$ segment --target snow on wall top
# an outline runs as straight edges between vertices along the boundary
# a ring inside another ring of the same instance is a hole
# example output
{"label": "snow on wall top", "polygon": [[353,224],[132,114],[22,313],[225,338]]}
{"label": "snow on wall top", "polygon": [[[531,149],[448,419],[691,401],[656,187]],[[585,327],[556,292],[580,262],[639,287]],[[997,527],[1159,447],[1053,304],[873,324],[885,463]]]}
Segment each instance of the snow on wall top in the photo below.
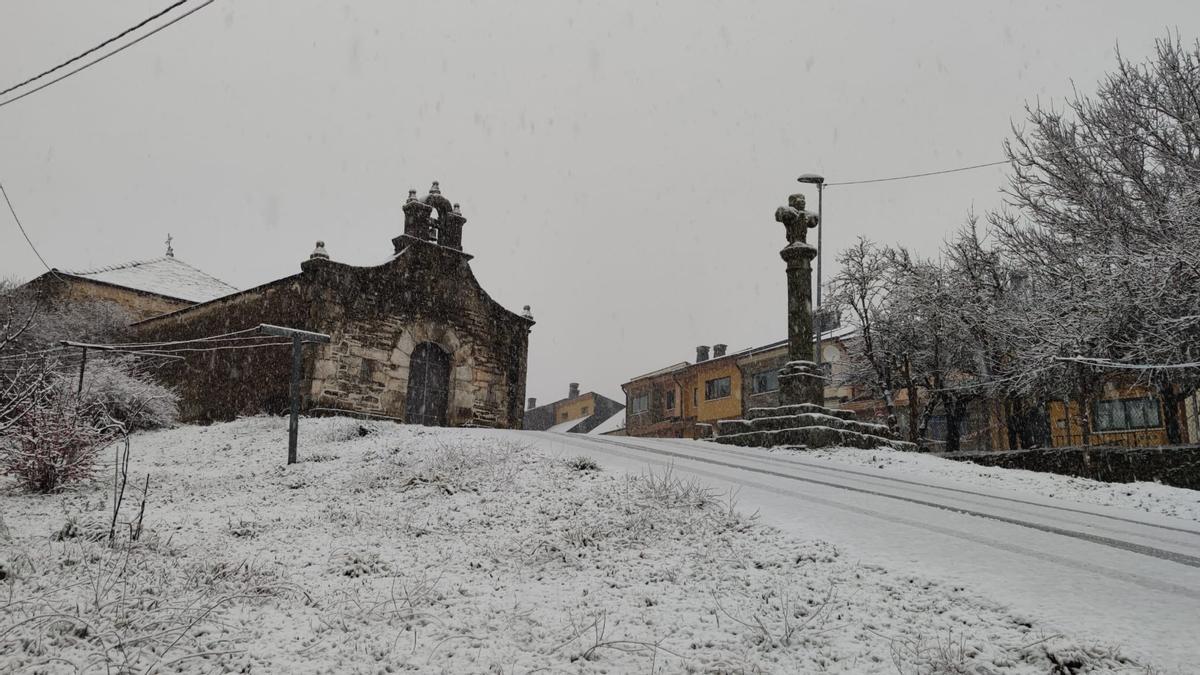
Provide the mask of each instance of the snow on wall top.
{"label": "snow on wall top", "polygon": [[592,416],[586,416],[584,417],[578,418],[566,421],[551,427],[546,431],[554,433],[567,433],[587,420]]}
{"label": "snow on wall top", "polygon": [[626,410],[622,409],[602,422],[587,433],[593,435],[600,435],[626,427]]}
{"label": "snow on wall top", "polygon": [[164,257],[81,271],[55,270],[61,274],[197,303],[209,301],[237,291],[238,289],[171,256]]}

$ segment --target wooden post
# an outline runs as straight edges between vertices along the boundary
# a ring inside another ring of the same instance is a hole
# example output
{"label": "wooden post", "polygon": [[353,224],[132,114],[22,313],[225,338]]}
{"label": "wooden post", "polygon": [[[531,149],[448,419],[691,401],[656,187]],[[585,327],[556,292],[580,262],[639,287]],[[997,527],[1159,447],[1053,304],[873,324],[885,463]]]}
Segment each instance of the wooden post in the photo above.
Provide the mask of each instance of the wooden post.
{"label": "wooden post", "polygon": [[287,464],[295,464],[297,460],[298,419],[300,404],[300,377],[301,373],[302,345],[300,334],[292,334],[292,371],[291,376],[289,438]]}
{"label": "wooden post", "polygon": [[77,391],[77,395],[81,395],[83,386],[84,376],[87,357],[87,348],[82,346],[81,351],[82,357],[79,374]]}
{"label": "wooden post", "polygon": [[287,464],[293,464],[297,462],[298,433],[298,420],[300,408],[301,396],[300,384],[302,364],[302,346],[306,342],[329,343],[330,339],[329,335],[283,327],[264,324],[259,326],[259,331],[264,334],[292,338],[292,364],[290,386],[290,416],[288,434],[288,447]]}

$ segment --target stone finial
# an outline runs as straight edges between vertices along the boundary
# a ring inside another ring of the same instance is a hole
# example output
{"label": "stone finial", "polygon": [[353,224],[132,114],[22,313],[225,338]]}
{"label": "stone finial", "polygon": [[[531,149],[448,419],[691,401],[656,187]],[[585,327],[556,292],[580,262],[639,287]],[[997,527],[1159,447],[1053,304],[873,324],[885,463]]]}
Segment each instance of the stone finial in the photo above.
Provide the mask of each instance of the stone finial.
{"label": "stone finial", "polygon": [[413,202],[417,201],[417,191],[414,189],[410,189],[408,192],[408,196],[405,202]]}
{"label": "stone finial", "polygon": [[434,195],[440,195],[441,193],[438,181],[433,181],[430,189],[429,194]]}
{"label": "stone finial", "polygon": [[452,206],[452,213],[456,215],[462,215],[461,208],[459,203],[454,203]]}
{"label": "stone finial", "polygon": [[526,305],[523,309],[522,317],[528,320],[533,320],[533,316],[531,310],[531,305]]}
{"label": "stone finial", "polygon": [[310,259],[328,260],[329,256],[325,248],[325,243],[322,241],[317,241],[314,249],[310,256]]}

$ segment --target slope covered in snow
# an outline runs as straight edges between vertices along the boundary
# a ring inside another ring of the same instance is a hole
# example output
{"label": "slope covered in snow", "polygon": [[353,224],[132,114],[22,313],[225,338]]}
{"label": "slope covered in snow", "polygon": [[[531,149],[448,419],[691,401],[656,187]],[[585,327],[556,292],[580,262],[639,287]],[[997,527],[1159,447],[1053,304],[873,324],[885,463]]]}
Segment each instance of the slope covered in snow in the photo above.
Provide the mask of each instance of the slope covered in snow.
{"label": "slope covered in snow", "polygon": [[825,542],[796,540],[736,510],[736,499],[665,471],[633,477],[599,469],[587,459],[553,458],[520,440],[464,430],[435,430],[334,418],[302,421],[300,464],[285,467],[286,420],[252,418],[224,424],[141,434],[133,438],[132,476],[150,476],[145,535],[135,544],[107,547],[111,484],[106,480],[51,497],[19,493],[7,478],[0,485],[6,534],[0,566],[0,671],[175,670],[214,672],[683,672],[988,673],[1096,672],[1135,667],[1111,647],[1046,632],[1034,622],[959,586],[875,567]]}

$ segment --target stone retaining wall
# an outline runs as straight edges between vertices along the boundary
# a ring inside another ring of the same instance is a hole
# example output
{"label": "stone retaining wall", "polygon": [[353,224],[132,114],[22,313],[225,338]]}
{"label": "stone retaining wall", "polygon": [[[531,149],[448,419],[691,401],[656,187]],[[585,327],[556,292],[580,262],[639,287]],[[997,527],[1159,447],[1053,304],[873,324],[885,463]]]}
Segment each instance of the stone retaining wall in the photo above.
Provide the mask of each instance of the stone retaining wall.
{"label": "stone retaining wall", "polygon": [[1140,482],[1156,482],[1176,487],[1200,490],[1200,445],[1142,448],[1093,447],[1085,448],[1054,448],[1016,451],[957,453],[940,455],[949,459],[972,462],[983,465],[1055,473],[1117,483]]}

